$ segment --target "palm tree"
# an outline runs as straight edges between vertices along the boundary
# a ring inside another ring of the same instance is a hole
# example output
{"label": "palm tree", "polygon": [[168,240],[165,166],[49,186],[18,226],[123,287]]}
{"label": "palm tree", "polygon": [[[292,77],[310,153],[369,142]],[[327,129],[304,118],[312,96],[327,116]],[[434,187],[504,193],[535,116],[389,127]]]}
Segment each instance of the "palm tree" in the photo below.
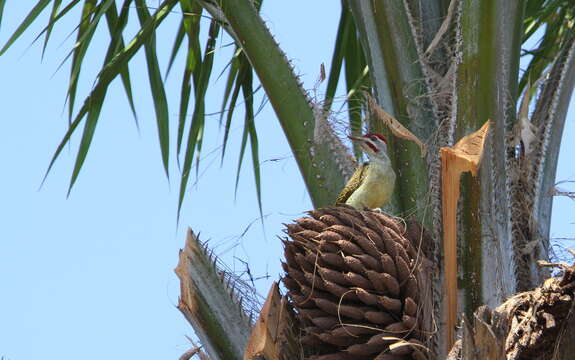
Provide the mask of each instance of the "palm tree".
{"label": "palm tree", "polygon": [[[170,141],[168,107],[156,51],[155,31],[168,16],[182,17],[167,71],[186,41],[186,66],[182,79],[176,145],[181,172],[179,203],[181,207],[197,153],[201,148],[205,116],[204,100],[211,77],[215,43],[224,30],[235,42],[236,50],[230,62],[222,109],[227,109],[223,147],[225,153],[232,116],[241,92],[246,109],[240,159],[250,143],[256,185],[259,189],[258,135],[255,128],[253,96],[257,77],[278,117],[315,207],[331,205],[350,173],[354,164],[330,123],[330,110],[342,69],[345,73],[350,132],[356,134],[367,128],[389,135],[391,158],[398,175],[396,189],[389,211],[401,216],[415,218],[432,233],[431,260],[437,265],[432,280],[435,319],[439,319],[440,330],[434,338],[434,352],[442,355],[453,340],[454,310],[444,311],[443,283],[447,280],[449,291],[459,291],[461,310],[470,318],[480,304],[495,306],[514,293],[538,286],[548,274],[536,265],[536,260],[549,258],[549,232],[552,197],[560,140],[568,105],[575,82],[575,6],[568,0],[520,0],[342,1],[342,11],[327,82],[325,99],[321,102],[312,101],[300,83],[289,62],[259,14],[261,0],[165,0],[153,8],[141,0],[124,0],[119,6],[114,0],[73,0],[62,6],[62,0],[40,0],[0,51],[4,53],[49,4],[53,4],[48,24],[44,29],[45,45],[57,21],[74,7],[82,6],[72,60],[68,93],[70,125],[52,159],[50,169],[72,135],[84,126],[70,185],[74,185],[90,146],[108,86],[119,77],[132,106],[129,62],[142,47],[145,51],[157,122],[158,135],[164,168],[168,172]],[[491,123],[477,176],[463,174],[460,195],[453,206],[446,206],[445,197],[452,189],[442,188],[442,161],[440,149],[453,146],[459,139],[481,128],[488,119]],[[112,34],[104,62],[93,88],[78,111],[74,111],[78,78],[93,34],[102,20]],[[416,143],[393,135],[377,115],[381,107],[426,145],[425,157]],[[123,38],[126,24],[131,14],[136,13],[141,26],[137,34],[128,41]],[[225,349],[234,341],[223,341],[210,348],[213,359],[227,353],[240,358],[236,348]],[[237,346],[244,344],[249,323],[237,334],[220,332],[221,339],[242,339]],[[200,37],[200,17],[211,17],[207,40]],[[541,39],[535,50],[522,51],[522,44],[537,35]],[[448,225],[458,225],[457,243],[448,240]],[[527,68],[521,73],[519,65],[522,56],[531,57]],[[457,274],[444,265],[452,264],[460,269],[459,282],[453,281]],[[448,214],[457,213],[455,224],[446,224]],[[372,96],[378,105],[368,106],[365,99]],[[450,257],[445,255],[447,250],[460,249]],[[220,298],[223,287],[210,296]]]}

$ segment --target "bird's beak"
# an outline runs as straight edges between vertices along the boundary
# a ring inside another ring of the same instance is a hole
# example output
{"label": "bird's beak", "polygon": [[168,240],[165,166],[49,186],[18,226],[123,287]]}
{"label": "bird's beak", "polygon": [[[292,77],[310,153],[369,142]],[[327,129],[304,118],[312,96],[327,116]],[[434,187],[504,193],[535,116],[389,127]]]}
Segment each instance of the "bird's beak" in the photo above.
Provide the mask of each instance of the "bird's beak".
{"label": "bird's beak", "polygon": [[365,139],[362,137],[351,135],[350,135],[347,137],[353,141],[362,141]]}
{"label": "bird's beak", "polygon": [[357,136],[349,135],[348,138],[355,142],[358,142],[361,147],[366,151],[369,153],[370,151],[373,152],[378,152],[378,148],[377,147],[368,137],[362,136]]}

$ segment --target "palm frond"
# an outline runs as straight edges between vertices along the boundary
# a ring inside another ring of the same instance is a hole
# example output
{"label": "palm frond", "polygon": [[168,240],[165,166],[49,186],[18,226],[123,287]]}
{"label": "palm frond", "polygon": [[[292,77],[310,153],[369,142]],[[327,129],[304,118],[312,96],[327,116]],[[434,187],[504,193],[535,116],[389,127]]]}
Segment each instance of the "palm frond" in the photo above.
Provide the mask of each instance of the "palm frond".
{"label": "palm frond", "polygon": [[217,21],[212,20],[209,31],[209,36],[201,65],[201,69],[198,82],[195,88],[195,97],[196,101],[194,106],[194,110],[188,133],[187,146],[185,151],[180,186],[178,206],[178,215],[182,206],[196,150],[199,152],[201,149],[201,143],[203,130],[205,123],[205,105],[204,100],[210,78],[212,71],[214,52],[217,37],[219,36],[220,27]]}
{"label": "palm frond", "polygon": [[347,47],[350,43],[349,39],[350,35],[349,34],[355,30],[351,13],[347,5],[346,0],[342,0],[342,9],[333,51],[331,63],[323,106],[324,111],[329,111],[331,107],[334,98],[339,80],[344,58],[347,52]]}
{"label": "palm frond", "polygon": [[[166,176],[169,176],[169,118],[168,105],[157,56],[156,47],[155,33],[152,32],[148,38],[144,43],[149,78],[156,116],[157,126],[163,164]],[[136,0],[135,2],[140,23],[142,27],[152,19],[144,0]]]}
{"label": "palm frond", "polygon": [[99,74],[97,82],[74,119],[70,124],[69,128],[52,158],[44,177],[45,179],[65,145],[69,142],[71,136],[75,131],[84,117],[88,114],[72,175],[69,188],[70,191],[78,176],[83,164],[90,146],[95,130],[101,109],[108,87],[113,80],[125,70],[129,61],[137,52],[150,38],[154,34],[154,30],[158,27],[168,14],[175,4],[174,0],[165,0],[158,8],[152,16],[143,21],[141,28],[129,44],[116,53],[103,67]]}
{"label": "palm frond", "polygon": [[[50,30],[50,34],[52,30],[54,25],[62,18],[73,9],[74,9],[76,5],[81,1],[79,0],[72,0],[71,2],[66,5],[63,9],[59,11],[55,14],[53,18],[51,17],[48,24],[35,38],[33,42],[37,41]],[[46,47],[48,42],[48,41],[45,37],[45,41]]]}
{"label": "palm frond", "polygon": [[235,189],[237,193],[239,179],[242,162],[245,151],[248,138],[250,142],[252,158],[252,164],[254,172],[254,178],[256,187],[256,191],[260,215],[263,218],[262,204],[261,199],[261,182],[259,156],[257,131],[256,133],[253,100],[254,93],[252,84],[253,80],[251,71],[246,71],[245,76],[241,83],[241,86],[244,98],[245,110],[245,119],[238,163],[236,178]]}
{"label": "palm frond", "polygon": [[[6,52],[10,47],[34,21],[38,16],[50,2],[52,0],[40,0],[33,8],[11,36],[5,44],[0,50],[0,56]],[[0,9],[4,10],[3,9],[4,1],[0,4]]]}
{"label": "palm frond", "polygon": [[[78,6],[82,5],[80,18],[76,30],[76,41],[73,48],[61,63],[71,60],[68,94],[69,128],[55,152],[45,174],[44,180],[65,146],[83,121],[84,126],[68,191],[69,193],[78,177],[94,136],[108,86],[115,78],[120,77],[131,109],[138,125],[128,64],[140,48],[144,48],[151,91],[154,102],[160,149],[165,173],[169,177],[170,142],[169,133],[170,125],[167,99],[155,44],[155,31],[176,4],[180,4],[182,17],[179,29],[176,33],[165,76],[170,72],[183,43],[187,39],[187,54],[181,86],[176,146],[178,165],[183,158],[178,207],[178,215],[185,195],[190,173],[194,165],[198,170],[205,118],[205,96],[211,76],[216,43],[220,30],[219,22],[212,21],[203,56],[200,41],[200,26],[203,9],[199,1],[187,0],[165,0],[151,15],[144,0],[124,0],[119,10],[114,0],[72,0],[63,7],[62,0],[40,0],[0,50],[0,54],[4,53],[37,18],[40,13],[51,3],[51,11],[47,25],[37,37],[45,36],[42,48],[44,54],[54,28],[62,17]],[[257,133],[254,124],[252,67],[239,47],[233,57],[222,107],[222,115],[229,101],[230,108],[227,112],[223,157],[228,138],[233,113],[241,90],[243,91],[246,109],[245,131],[250,141],[259,206],[261,211],[260,176],[257,143]],[[104,15],[110,35],[110,40],[103,64],[95,85],[78,111],[74,110],[82,66],[86,59],[86,55],[92,44],[91,40]],[[126,46],[123,35],[132,9],[137,13],[141,28]],[[187,122],[189,105],[193,101],[194,108],[191,122]],[[261,0],[253,3],[258,11],[261,6]],[[0,4],[3,10],[4,0]]]}
{"label": "palm frond", "polygon": [[[347,95],[346,94],[349,123],[349,129],[353,135],[359,135],[362,131],[362,110],[365,99],[363,95],[363,91],[370,91],[365,86],[369,77],[369,70],[362,49],[355,32],[350,32],[349,37],[350,41],[345,52],[345,68]],[[354,152],[357,160],[361,158],[361,151],[360,146],[354,143]]]}
{"label": "palm frond", "polygon": [[[272,105],[294,154],[314,205],[319,206],[331,204],[343,185],[345,169],[330,160],[333,156],[332,144],[313,144],[314,128],[316,123],[315,108],[293,71],[289,62],[281,50],[250,0],[231,1],[221,0],[219,1],[202,1],[201,3],[210,14],[221,23],[224,28],[242,49],[256,73]],[[267,49],[262,53],[261,48]]]}
{"label": "palm frond", "polygon": [[58,13],[61,2],[61,0],[54,0],[52,10],[50,17],[49,22],[47,26],[45,39],[42,50],[42,58],[43,58],[53,27],[55,23],[55,19]]}
{"label": "palm frond", "polygon": [[68,94],[69,112],[69,120],[73,115],[73,110],[75,102],[76,92],[82,64],[92,38],[101,18],[107,11],[109,7],[115,3],[113,0],[107,0],[99,4],[96,3],[96,0],[85,0],[83,7],[80,22],[78,29],[76,43],[71,54],[73,54],[70,74]]}
{"label": "palm frond", "polygon": [[519,83],[519,91],[522,92],[528,81],[534,82],[540,78],[575,35],[575,2],[566,0],[531,0],[527,2],[524,24],[524,35],[522,40],[523,45],[537,34],[543,33],[534,49],[524,49],[523,56],[528,55],[532,56],[528,66],[525,70]]}
{"label": "palm frond", "polygon": [[[105,59],[105,63],[107,63],[125,46],[122,34],[128,20],[129,10],[129,4],[132,0],[125,0],[122,6],[120,14],[118,15],[115,4],[111,5],[106,14],[106,18],[111,39]],[[129,104],[131,110],[135,120],[136,126],[139,130],[139,125],[131,88],[131,82],[128,65],[127,64],[121,72],[121,77],[123,85]]]}
{"label": "palm frond", "polygon": [[[362,108],[364,104],[364,98],[361,91],[370,91],[366,87],[369,82],[369,68],[367,65],[364,51],[358,36],[355,23],[353,17],[346,0],[343,0],[341,13],[334,48],[323,107],[324,112],[329,112],[333,101],[341,73],[342,67],[344,67],[347,94],[346,97],[349,122],[349,129],[352,134],[357,135],[362,132]],[[353,144],[356,158],[360,159],[361,153],[361,149],[357,144]]]}
{"label": "palm frond", "polygon": [[6,0],[0,0],[0,26],[2,22],[2,17],[5,4]]}
{"label": "palm frond", "polygon": [[186,123],[188,107],[192,89],[190,81],[193,80],[194,84],[194,92],[198,91],[199,82],[202,68],[202,57],[199,39],[200,25],[200,21],[202,13],[202,9],[197,2],[189,0],[184,0],[180,2],[183,15],[182,23],[188,40],[188,45],[186,61],[184,72],[182,80],[180,106],[180,110],[177,135],[177,148],[178,160],[181,153],[181,147]]}
{"label": "palm frond", "polygon": [[166,72],[165,79],[167,79],[176,58],[186,35],[185,26],[184,27],[185,15],[180,22],[176,35],[169,60]]}
{"label": "palm frond", "polygon": [[[248,82],[247,86],[252,87],[252,68],[246,56],[240,48],[236,48],[235,53],[230,63],[229,68],[230,66],[222,103],[220,117],[220,125],[225,113],[226,117],[226,121],[224,127],[224,136],[222,144],[222,153],[221,158],[222,164],[227,147],[232,118],[235,111],[240,90],[245,83]],[[253,103],[252,94],[248,95],[244,92],[244,98],[249,95],[249,104],[247,101],[244,103],[246,107],[246,111],[250,111],[253,115]],[[225,109],[229,102],[229,107]]]}

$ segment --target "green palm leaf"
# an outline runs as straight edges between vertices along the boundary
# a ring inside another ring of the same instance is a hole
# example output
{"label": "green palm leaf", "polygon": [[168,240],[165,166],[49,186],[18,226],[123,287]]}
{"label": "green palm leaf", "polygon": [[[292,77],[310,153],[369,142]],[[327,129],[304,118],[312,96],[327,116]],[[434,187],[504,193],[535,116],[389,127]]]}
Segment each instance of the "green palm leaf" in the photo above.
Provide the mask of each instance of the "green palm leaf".
{"label": "green palm leaf", "polygon": [[191,94],[191,89],[190,80],[193,79],[194,85],[194,92],[198,91],[199,82],[202,68],[202,57],[199,40],[200,24],[202,9],[196,2],[188,0],[180,2],[181,8],[183,12],[183,16],[182,23],[188,39],[188,49],[184,74],[182,80],[182,86],[180,104],[180,109],[177,136],[177,149],[178,159],[181,152],[181,148],[185,127],[187,115],[187,111]]}
{"label": "green palm leaf", "polygon": [[50,17],[49,22],[47,26],[45,40],[43,46],[42,53],[42,57],[44,56],[45,50],[47,46],[55,21],[61,2],[61,0],[54,0],[52,10]]}
{"label": "green palm leaf", "polygon": [[69,118],[73,117],[73,111],[77,87],[82,64],[92,38],[101,18],[107,11],[110,6],[114,4],[114,0],[107,0],[97,5],[95,0],[86,0],[83,7],[81,20],[78,29],[77,40],[73,50],[73,54],[68,93],[69,101]]}
{"label": "green palm leaf", "polygon": [[[122,34],[128,20],[129,10],[129,5],[132,0],[125,0],[121,9],[120,15],[118,16],[115,4],[111,5],[106,13],[106,17],[111,39],[105,61],[107,63],[125,46]],[[139,130],[138,120],[137,116],[131,88],[131,83],[128,65],[125,65],[124,69],[121,72],[121,77],[124,89],[126,93],[131,110],[135,120],[136,126]]]}
{"label": "green palm leaf", "polygon": [[0,0],[0,26],[2,22],[2,17],[5,4],[6,0]]}
{"label": "green palm leaf", "polygon": [[212,20],[209,31],[209,37],[204,54],[204,58],[201,64],[201,71],[196,89],[195,106],[191,122],[188,133],[187,145],[184,157],[184,161],[180,183],[179,199],[178,204],[178,218],[183,202],[195,153],[201,145],[201,135],[203,132],[205,117],[205,108],[204,99],[212,69],[215,44],[219,33],[220,28],[218,22]]}
{"label": "green palm leaf", "polygon": [[[519,82],[519,94],[523,91],[529,79],[533,82],[540,78],[552,63],[552,62],[565,47],[575,35],[575,3],[563,0],[559,0],[535,1],[528,1],[524,23],[525,29],[525,33],[522,40],[524,44],[537,33],[543,32],[541,39],[535,49],[525,49],[524,55],[531,55],[532,57]],[[537,89],[532,89],[533,93]]]}
{"label": "green palm leaf", "polygon": [[126,67],[128,62],[145,43],[150,37],[159,24],[163,21],[175,4],[175,1],[165,0],[158,8],[155,13],[144,21],[141,28],[129,44],[116,54],[109,62],[105,64],[98,77],[98,80],[90,94],[85,100],[83,105],[73,120],[70,124],[69,129],[60,143],[50,162],[44,178],[45,179],[61,152],[63,148],[68,142],[85,115],[88,114],[88,118],[86,122],[73,171],[68,192],[70,191],[78,176],[83,164],[90,146],[95,130],[98,118],[108,86]]}
{"label": "green palm leaf", "polygon": [[[156,50],[155,34],[151,32],[149,37],[144,44],[148,69],[148,72],[156,116],[159,140],[163,164],[166,176],[169,176],[169,120],[168,105],[158,61]],[[144,0],[136,0],[137,13],[142,27],[153,18],[149,13],[146,4]]]}
{"label": "green palm leaf", "polygon": [[[20,36],[24,32],[43,10],[50,2],[52,0],[40,0],[29,13],[23,21],[9,39],[6,43],[0,50],[0,55],[2,55]],[[0,4],[0,10],[3,10],[4,4],[4,0]],[[1,16],[2,11],[0,11]]]}

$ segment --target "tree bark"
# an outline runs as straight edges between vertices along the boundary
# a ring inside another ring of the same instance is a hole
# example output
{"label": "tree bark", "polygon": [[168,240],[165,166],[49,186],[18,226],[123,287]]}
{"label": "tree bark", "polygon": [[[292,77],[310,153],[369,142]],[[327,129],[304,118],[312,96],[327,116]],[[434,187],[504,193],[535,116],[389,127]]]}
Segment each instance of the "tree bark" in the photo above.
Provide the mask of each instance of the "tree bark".
{"label": "tree bark", "polygon": [[570,267],[565,264],[556,264],[563,267],[564,273],[562,277],[547,279],[542,286],[530,291],[518,293],[493,310],[486,306],[481,306],[474,314],[472,320],[464,320],[462,328],[462,337],[448,356],[447,360],[482,360],[551,359],[562,360],[573,359],[575,348],[573,340],[575,333],[575,304],[574,300],[575,278],[575,265]]}

